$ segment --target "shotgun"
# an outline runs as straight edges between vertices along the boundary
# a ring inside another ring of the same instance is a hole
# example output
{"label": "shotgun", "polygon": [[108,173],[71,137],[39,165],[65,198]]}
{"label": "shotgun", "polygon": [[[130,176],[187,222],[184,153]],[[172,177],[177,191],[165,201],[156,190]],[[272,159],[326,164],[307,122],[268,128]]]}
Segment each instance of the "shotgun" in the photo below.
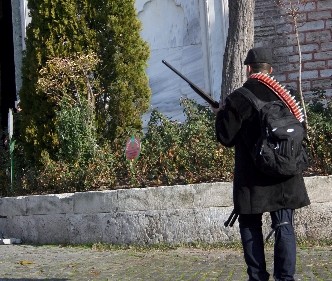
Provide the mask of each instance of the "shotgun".
{"label": "shotgun", "polygon": [[206,93],[196,85],[187,78],[172,66],[167,62],[164,60],[162,60],[163,65],[164,64],[179,76],[188,83],[191,88],[207,102],[213,107],[215,108],[219,108],[219,103],[211,98],[211,96]]}

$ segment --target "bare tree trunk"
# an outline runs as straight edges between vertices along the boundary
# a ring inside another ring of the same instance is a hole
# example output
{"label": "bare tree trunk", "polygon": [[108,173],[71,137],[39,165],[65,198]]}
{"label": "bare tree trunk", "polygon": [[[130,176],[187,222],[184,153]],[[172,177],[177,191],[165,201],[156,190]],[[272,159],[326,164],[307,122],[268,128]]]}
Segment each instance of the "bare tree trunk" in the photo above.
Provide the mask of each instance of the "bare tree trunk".
{"label": "bare tree trunk", "polygon": [[253,47],[254,39],[254,18],[255,0],[229,0],[229,26],[226,47],[223,59],[222,88],[221,93],[221,97],[223,100],[235,89],[241,86],[246,79],[246,75],[245,68],[243,64],[248,50]]}

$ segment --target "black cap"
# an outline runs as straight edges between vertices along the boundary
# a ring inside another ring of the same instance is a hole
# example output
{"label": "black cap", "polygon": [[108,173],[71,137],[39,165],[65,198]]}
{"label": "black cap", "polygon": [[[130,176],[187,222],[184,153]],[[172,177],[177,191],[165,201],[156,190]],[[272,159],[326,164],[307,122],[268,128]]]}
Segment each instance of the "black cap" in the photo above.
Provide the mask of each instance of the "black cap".
{"label": "black cap", "polygon": [[272,54],[271,49],[270,49],[266,47],[258,47],[249,50],[246,58],[244,62],[244,65],[246,65],[258,63],[267,63],[271,65],[272,63]]}

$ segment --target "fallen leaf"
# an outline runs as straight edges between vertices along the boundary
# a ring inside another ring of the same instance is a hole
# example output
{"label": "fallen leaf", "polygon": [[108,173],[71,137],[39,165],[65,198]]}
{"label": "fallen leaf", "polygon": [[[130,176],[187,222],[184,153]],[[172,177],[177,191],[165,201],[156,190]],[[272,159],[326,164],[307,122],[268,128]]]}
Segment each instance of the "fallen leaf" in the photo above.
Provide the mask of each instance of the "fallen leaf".
{"label": "fallen leaf", "polygon": [[33,264],[33,262],[28,260],[23,260],[19,261],[19,264],[24,265],[28,265]]}

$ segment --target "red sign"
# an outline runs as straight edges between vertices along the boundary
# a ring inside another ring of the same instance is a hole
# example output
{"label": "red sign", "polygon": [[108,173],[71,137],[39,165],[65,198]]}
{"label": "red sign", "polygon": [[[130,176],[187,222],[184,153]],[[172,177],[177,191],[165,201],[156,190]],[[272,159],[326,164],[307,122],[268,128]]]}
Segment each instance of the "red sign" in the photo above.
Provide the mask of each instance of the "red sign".
{"label": "red sign", "polygon": [[141,148],[141,144],[139,139],[133,136],[127,140],[126,144],[125,153],[127,160],[132,160],[137,159],[140,153]]}

